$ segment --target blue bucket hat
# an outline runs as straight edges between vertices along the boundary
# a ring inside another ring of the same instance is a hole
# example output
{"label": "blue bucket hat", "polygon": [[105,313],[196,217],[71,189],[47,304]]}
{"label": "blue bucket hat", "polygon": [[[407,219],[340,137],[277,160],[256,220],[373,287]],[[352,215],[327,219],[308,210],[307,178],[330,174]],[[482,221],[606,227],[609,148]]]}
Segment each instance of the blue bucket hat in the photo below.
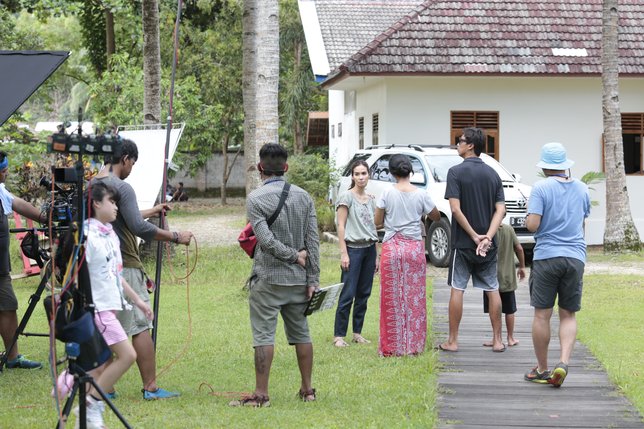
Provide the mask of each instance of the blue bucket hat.
{"label": "blue bucket hat", "polygon": [[538,167],[543,169],[558,170],[564,170],[568,169],[574,165],[574,161],[567,158],[565,147],[560,143],[552,142],[544,145],[541,150],[541,160],[535,165]]}

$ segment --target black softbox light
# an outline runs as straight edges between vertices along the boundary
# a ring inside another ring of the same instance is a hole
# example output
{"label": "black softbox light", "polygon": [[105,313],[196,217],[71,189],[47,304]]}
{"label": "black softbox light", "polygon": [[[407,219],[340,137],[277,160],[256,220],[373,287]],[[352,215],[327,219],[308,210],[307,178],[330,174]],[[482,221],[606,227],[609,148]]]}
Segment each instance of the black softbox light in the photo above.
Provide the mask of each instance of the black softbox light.
{"label": "black softbox light", "polygon": [[68,58],[70,53],[66,51],[0,51],[0,126],[34,93],[55,70]]}

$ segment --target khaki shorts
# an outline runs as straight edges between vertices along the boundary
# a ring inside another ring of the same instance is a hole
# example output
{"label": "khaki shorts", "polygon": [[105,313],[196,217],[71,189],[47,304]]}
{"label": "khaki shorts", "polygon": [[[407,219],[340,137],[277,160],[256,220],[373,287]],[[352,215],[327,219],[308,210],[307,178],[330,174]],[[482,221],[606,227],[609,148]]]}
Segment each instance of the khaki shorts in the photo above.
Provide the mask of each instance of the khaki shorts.
{"label": "khaki shorts", "polygon": [[18,308],[18,302],[12,286],[10,273],[4,275],[0,275],[0,311],[16,311]]}
{"label": "khaki shorts", "polygon": [[284,324],[285,334],[290,345],[311,343],[307,319],[304,313],[307,306],[307,289],[306,285],[288,286],[272,285],[255,277],[250,283],[250,293],[249,298],[251,327],[253,336],[253,347],[274,345],[278,314],[281,313]]}
{"label": "khaki shorts", "polygon": [[[132,310],[123,310],[117,313],[118,319],[128,336],[134,336],[152,328],[152,321],[148,320],[144,313],[137,307],[132,302],[127,296],[126,299],[132,306]],[[150,304],[150,299],[145,282],[143,271],[137,268],[123,268],[123,277],[126,281],[136,293],[145,303]]]}

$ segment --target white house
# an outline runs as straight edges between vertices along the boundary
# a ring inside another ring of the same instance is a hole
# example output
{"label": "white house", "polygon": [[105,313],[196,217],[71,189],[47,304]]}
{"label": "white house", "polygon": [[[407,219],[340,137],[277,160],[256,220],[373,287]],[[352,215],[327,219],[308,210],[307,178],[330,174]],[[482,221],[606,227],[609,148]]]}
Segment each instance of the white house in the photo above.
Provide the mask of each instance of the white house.
{"label": "white house", "polygon": [[[536,164],[541,146],[546,142],[559,141],[567,147],[569,157],[577,162],[571,172],[578,178],[588,171],[603,171],[601,53],[602,21],[602,0],[482,0],[456,1],[298,0],[312,65],[316,77],[329,92],[329,121],[330,153],[339,165],[346,163],[358,148],[379,144],[453,144],[462,127],[476,126],[486,129],[488,136],[487,152],[513,172],[520,174],[524,183],[531,184],[539,178]],[[644,184],[644,3],[640,0],[619,0],[620,100],[624,138],[625,162],[632,214],[640,235],[644,238],[644,201],[641,190]],[[605,214],[605,189],[603,183],[594,186],[591,197],[598,202],[587,223],[588,244],[602,244]]]}

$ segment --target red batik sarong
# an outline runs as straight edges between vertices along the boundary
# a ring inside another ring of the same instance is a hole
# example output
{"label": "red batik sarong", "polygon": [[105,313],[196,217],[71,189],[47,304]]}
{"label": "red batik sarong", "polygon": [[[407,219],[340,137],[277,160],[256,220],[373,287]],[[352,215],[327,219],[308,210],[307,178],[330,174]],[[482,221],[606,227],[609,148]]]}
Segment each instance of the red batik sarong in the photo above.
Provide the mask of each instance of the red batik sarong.
{"label": "red batik sarong", "polygon": [[381,356],[398,356],[422,353],[425,347],[427,327],[426,298],[426,265],[423,241],[406,239],[398,233],[382,245],[382,251],[380,263],[381,294],[380,301],[380,334],[378,351]]}

